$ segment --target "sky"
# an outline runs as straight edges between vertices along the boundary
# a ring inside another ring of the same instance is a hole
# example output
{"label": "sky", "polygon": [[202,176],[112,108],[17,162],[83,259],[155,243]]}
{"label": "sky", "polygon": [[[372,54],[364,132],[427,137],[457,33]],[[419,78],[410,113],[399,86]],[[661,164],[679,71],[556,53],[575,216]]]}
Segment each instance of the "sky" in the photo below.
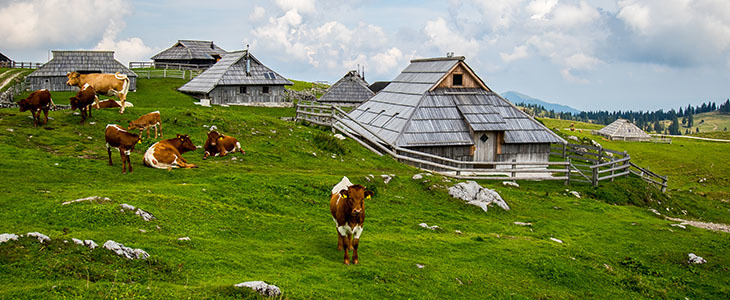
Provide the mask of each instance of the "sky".
{"label": "sky", "polygon": [[47,62],[52,50],[114,50],[117,59],[126,65],[129,61],[149,61],[153,55],[171,46],[179,39],[211,40],[227,51],[241,50],[250,45],[251,53],[273,70],[291,79],[335,82],[350,70],[363,65],[367,82],[393,80],[414,58],[441,57],[449,52],[466,57],[466,63],[496,92],[515,91],[550,102],[568,105],[581,110],[646,110],[667,109],[710,101],[721,102],[730,97],[730,0],[447,0],[443,1],[331,0],[218,1],[180,0],[145,1],[127,0],[0,0],[0,52],[17,61]]}

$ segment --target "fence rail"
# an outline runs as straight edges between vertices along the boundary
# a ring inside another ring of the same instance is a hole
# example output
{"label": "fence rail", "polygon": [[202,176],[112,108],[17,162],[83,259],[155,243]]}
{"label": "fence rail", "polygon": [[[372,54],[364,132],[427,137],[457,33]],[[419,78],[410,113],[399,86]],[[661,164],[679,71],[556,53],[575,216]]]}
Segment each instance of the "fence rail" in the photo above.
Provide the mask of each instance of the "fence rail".
{"label": "fence rail", "polygon": [[191,79],[199,75],[203,70],[196,70],[174,69],[135,69],[134,71],[139,77],[137,78],[148,78],[146,79],[155,78],[170,78]]}
{"label": "fence rail", "polygon": [[36,69],[42,66],[44,64],[42,63],[27,62],[5,61],[0,61],[0,68],[19,68]]}
{"label": "fence rail", "polygon": [[153,62],[129,62],[129,69],[138,68],[145,68],[164,69],[187,70],[204,70],[212,66],[212,64],[205,65],[189,64],[175,63]]}
{"label": "fence rail", "polygon": [[[404,148],[391,144],[376,133],[361,124],[338,107],[309,101],[299,101],[295,107],[295,121],[302,121],[332,128],[333,132],[339,131],[379,155],[388,154],[398,160],[420,167],[428,166],[443,175],[459,179],[522,180],[563,180],[567,186],[571,181],[589,183],[597,187],[599,182],[635,173],[629,168],[634,167],[643,171],[641,178],[647,180],[651,175],[663,179],[663,193],[666,189],[666,178],[634,165],[628,153],[592,146],[572,144],[551,144],[551,156],[562,158],[564,161],[538,162],[496,161],[486,162],[462,161]],[[494,168],[497,166],[508,166],[508,168]]]}

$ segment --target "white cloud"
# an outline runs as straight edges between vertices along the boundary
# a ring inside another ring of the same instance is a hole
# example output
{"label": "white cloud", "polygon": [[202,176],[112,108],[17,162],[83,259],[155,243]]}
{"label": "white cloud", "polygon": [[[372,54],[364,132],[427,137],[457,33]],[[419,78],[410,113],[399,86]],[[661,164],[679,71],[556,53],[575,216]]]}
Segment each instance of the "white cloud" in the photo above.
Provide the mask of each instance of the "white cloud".
{"label": "white cloud", "polygon": [[588,79],[581,78],[575,75],[575,71],[581,71],[592,70],[598,65],[602,63],[602,61],[594,57],[589,56],[582,53],[576,53],[564,59],[564,65],[567,67],[561,70],[561,74],[567,81],[582,84],[586,84],[590,83]]}
{"label": "white cloud", "polygon": [[280,7],[284,11],[294,10],[298,12],[305,13],[310,13],[315,11],[315,0],[276,0],[276,5]]}
{"label": "white cloud", "polygon": [[527,9],[532,14],[530,19],[540,20],[544,19],[544,16],[550,13],[555,5],[557,4],[559,0],[535,0],[528,4]]}
{"label": "white cloud", "polygon": [[383,74],[388,72],[400,66],[405,57],[400,49],[396,48],[392,48],[384,52],[380,53],[373,56],[371,60],[370,60],[375,67],[377,73]]}
{"label": "white cloud", "polygon": [[480,7],[484,22],[488,23],[493,30],[510,27],[514,22],[514,20],[522,9],[522,5],[526,0],[509,0],[489,1],[485,1],[475,1]]}
{"label": "white cloud", "polygon": [[106,29],[102,40],[97,43],[93,50],[110,50],[115,51],[115,58],[127,66],[130,61],[148,61],[150,57],[156,53],[158,49],[153,49],[145,45],[143,41],[138,37],[134,37],[124,40],[117,41],[117,36],[124,27],[124,23],[117,25],[113,20]]}
{"label": "white cloud", "polygon": [[597,10],[586,3],[585,1],[581,1],[578,6],[566,5],[561,4],[555,7],[552,20],[554,24],[558,26],[569,27],[588,24],[593,22],[600,16]]}
{"label": "white cloud", "polygon": [[253,11],[249,16],[249,19],[252,21],[258,21],[263,20],[266,14],[266,10],[262,7],[258,6],[256,6]]}
{"label": "white cloud", "polygon": [[515,47],[512,53],[506,53],[500,52],[500,56],[503,62],[507,63],[524,58],[528,56],[527,50],[527,46],[523,45]]}
{"label": "white cloud", "polygon": [[479,43],[476,39],[463,37],[459,33],[452,30],[448,27],[447,21],[442,18],[437,18],[436,20],[428,21],[424,29],[426,34],[429,38],[429,42],[435,46],[445,55],[446,52],[455,52],[456,55],[462,55],[470,57],[478,55]]}
{"label": "white cloud", "polygon": [[97,1],[91,0],[79,0],[70,2],[51,0],[30,0],[28,1],[10,1],[0,9],[0,45],[9,49],[24,49],[38,47],[53,47],[70,45],[78,43],[88,42],[101,36],[109,22],[121,22],[123,17],[131,12],[127,2],[122,0]]}
{"label": "white cloud", "polygon": [[621,8],[617,16],[618,18],[622,20],[634,30],[640,33],[646,33],[649,27],[650,21],[650,12],[648,7],[642,5],[637,3],[632,3],[635,1],[618,1]]}

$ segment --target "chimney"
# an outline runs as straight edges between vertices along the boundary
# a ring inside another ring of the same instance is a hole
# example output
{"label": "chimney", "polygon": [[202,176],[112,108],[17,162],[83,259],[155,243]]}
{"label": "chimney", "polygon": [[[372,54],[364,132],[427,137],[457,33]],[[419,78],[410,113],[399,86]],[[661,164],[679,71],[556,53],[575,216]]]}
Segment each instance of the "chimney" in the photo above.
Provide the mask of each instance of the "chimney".
{"label": "chimney", "polygon": [[210,46],[211,49],[215,49],[213,41],[211,41]]}
{"label": "chimney", "polygon": [[249,46],[247,43],[245,58],[245,66],[246,76],[251,76],[250,71],[250,67],[249,50]]}

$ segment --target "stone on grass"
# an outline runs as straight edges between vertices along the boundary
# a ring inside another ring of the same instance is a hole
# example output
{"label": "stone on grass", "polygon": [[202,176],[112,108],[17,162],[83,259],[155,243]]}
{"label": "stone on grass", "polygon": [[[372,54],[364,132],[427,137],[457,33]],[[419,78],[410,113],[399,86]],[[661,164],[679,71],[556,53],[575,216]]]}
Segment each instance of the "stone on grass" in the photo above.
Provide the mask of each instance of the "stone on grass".
{"label": "stone on grass", "polygon": [[63,201],[62,205],[66,205],[74,203],[88,201],[93,203],[94,202],[100,203],[104,202],[108,202],[112,201],[110,198],[97,196],[89,196],[91,197],[82,198],[64,202]]}
{"label": "stone on grass", "polygon": [[38,239],[38,241],[42,243],[49,242],[52,240],[47,236],[38,232],[30,232],[26,234],[26,235],[30,237],[34,237]]}
{"label": "stone on grass", "polygon": [[125,203],[124,203],[120,205],[122,207],[123,211],[126,210],[134,211],[136,215],[140,216],[144,221],[149,221],[155,219],[157,219],[151,214],[141,209]]}
{"label": "stone on grass", "polygon": [[686,226],[682,224],[670,224],[670,226],[677,227],[684,229],[686,229]]}
{"label": "stone on grass", "polygon": [[412,176],[412,179],[415,180],[419,180],[423,178],[424,177],[420,174],[416,174]]}
{"label": "stone on grass", "polygon": [[2,233],[4,234],[0,234],[0,244],[12,240],[17,240],[19,236],[11,233]]}
{"label": "stone on grass", "polygon": [[563,242],[564,241],[551,237],[550,240],[555,242],[560,243],[562,244]]}
{"label": "stone on grass", "polygon": [[99,246],[92,240],[79,240],[81,239],[72,238],[72,241],[76,244],[80,245],[85,246],[93,250],[94,249]]}
{"label": "stone on grass", "polygon": [[507,186],[520,187],[518,186],[520,185],[515,182],[509,181],[505,181],[501,183],[505,186]]}
{"label": "stone on grass", "polygon": [[393,174],[383,174],[379,176],[382,178],[383,178],[385,184],[388,184],[392,179],[395,175]]}
{"label": "stone on grass", "polygon": [[419,226],[427,229],[434,230],[440,229],[441,228],[437,225],[429,226],[428,224],[424,223],[420,223]]}
{"label": "stone on grass", "polygon": [[488,206],[494,204],[506,210],[511,209],[496,191],[486,188],[481,187],[480,185],[473,181],[468,181],[466,182],[459,183],[449,188],[449,195],[463,200],[469,204],[477,206],[481,208],[486,212],[488,210]]}
{"label": "stone on grass", "polygon": [[184,237],[178,238],[178,241],[190,241],[190,238],[186,236],[187,237]]}
{"label": "stone on grass", "polygon": [[234,285],[235,287],[244,288],[249,288],[257,292],[263,296],[270,297],[277,297],[281,294],[281,290],[277,286],[268,284],[263,281],[248,281],[250,282],[245,282]]}
{"label": "stone on grass", "polygon": [[703,264],[707,262],[704,258],[701,257],[694,254],[695,253],[690,253],[688,254],[689,260],[688,258],[688,263],[693,264]]}
{"label": "stone on grass", "polygon": [[568,136],[567,139],[572,140],[577,142],[580,140],[575,136]]}
{"label": "stone on grass", "polygon": [[120,243],[118,243],[112,240],[108,240],[103,244],[103,248],[110,250],[116,253],[117,255],[122,256],[128,259],[147,259],[150,255],[142,249],[135,249],[127,247]]}
{"label": "stone on grass", "polygon": [[417,268],[422,269],[426,266],[422,264],[416,264]]}
{"label": "stone on grass", "polygon": [[526,222],[521,222],[515,221],[517,222],[513,222],[513,224],[521,226],[532,226],[532,223]]}
{"label": "stone on grass", "polygon": [[337,133],[339,134],[335,134],[334,137],[340,140],[344,140],[347,138],[341,134]]}
{"label": "stone on grass", "polygon": [[580,194],[576,191],[567,191],[566,189],[567,192],[577,198],[581,198]]}

